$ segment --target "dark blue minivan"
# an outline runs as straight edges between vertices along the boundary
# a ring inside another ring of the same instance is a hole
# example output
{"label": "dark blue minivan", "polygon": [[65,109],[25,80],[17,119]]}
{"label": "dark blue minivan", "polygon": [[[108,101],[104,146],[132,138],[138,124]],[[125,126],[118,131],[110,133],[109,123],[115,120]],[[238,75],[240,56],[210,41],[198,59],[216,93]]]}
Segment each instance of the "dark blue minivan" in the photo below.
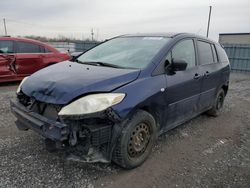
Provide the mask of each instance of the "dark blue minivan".
{"label": "dark blue minivan", "polygon": [[17,90],[17,99],[11,102],[11,110],[17,118],[16,125],[21,130],[31,129],[43,136],[48,150],[53,150],[63,148],[68,149],[73,153],[80,153],[86,162],[108,162],[112,161],[121,166],[130,169],[141,165],[149,155],[157,137],[161,134],[204,112],[214,116],[219,115],[228,90],[230,69],[229,61],[225,52],[219,44],[204,37],[185,33],[166,33],[164,34],[142,34],[118,36],[102,43],[72,59],[43,69],[24,79]]}

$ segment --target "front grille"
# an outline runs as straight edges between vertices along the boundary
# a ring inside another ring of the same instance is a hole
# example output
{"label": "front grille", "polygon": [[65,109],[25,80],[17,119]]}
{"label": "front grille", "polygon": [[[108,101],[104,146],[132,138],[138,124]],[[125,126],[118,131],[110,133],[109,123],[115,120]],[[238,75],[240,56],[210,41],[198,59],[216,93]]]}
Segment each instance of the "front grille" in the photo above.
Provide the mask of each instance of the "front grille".
{"label": "front grille", "polygon": [[18,101],[26,107],[30,105],[31,103],[31,98],[23,93],[21,92],[17,94]]}
{"label": "front grille", "polygon": [[61,110],[63,106],[62,105],[50,104],[38,101],[28,96],[23,93],[19,93],[18,95],[18,99],[21,104],[22,104],[30,110],[44,116],[45,117],[49,119],[56,120],[58,120],[58,114],[60,110]]}
{"label": "front grille", "polygon": [[110,125],[100,125],[96,126],[87,127],[90,128],[91,134],[92,135],[91,138],[91,143],[95,146],[96,146],[106,143],[110,140],[111,136],[111,134],[112,126]]}

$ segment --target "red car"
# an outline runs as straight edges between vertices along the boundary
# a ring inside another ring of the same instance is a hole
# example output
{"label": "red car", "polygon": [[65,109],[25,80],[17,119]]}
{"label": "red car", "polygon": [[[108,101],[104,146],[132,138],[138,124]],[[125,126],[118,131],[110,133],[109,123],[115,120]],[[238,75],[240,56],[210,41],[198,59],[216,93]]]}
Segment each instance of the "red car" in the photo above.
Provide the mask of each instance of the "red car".
{"label": "red car", "polygon": [[71,58],[69,54],[60,52],[54,48],[46,44],[39,41],[24,38],[4,37],[0,37],[0,82],[16,81],[21,80],[25,77],[43,68],[56,63],[67,60]]}

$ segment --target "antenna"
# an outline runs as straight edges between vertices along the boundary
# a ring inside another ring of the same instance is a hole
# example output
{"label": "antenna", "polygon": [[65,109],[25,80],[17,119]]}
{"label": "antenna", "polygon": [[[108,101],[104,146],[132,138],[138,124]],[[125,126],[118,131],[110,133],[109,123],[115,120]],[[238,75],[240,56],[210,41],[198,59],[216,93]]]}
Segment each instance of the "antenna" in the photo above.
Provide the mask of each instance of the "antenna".
{"label": "antenna", "polygon": [[210,24],[210,20],[211,16],[212,6],[209,6],[209,13],[208,22],[207,29],[207,33],[206,37],[208,37]]}
{"label": "antenna", "polygon": [[5,18],[3,18],[3,22],[5,31],[5,36],[7,36],[7,31]]}

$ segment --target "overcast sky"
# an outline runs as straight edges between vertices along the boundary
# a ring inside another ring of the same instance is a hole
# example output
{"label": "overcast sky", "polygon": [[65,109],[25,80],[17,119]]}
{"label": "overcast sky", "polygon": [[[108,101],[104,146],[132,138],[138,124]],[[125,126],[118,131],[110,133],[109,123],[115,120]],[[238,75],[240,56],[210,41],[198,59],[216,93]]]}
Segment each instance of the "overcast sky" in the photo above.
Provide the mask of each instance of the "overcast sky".
{"label": "overcast sky", "polygon": [[[133,33],[160,32],[187,32],[196,33],[202,35],[206,34],[209,5],[213,5],[209,37],[217,41],[219,33],[238,32],[250,32],[250,0],[180,0],[176,1],[160,0],[38,0],[0,0],[0,19],[6,18],[8,35],[36,35],[52,37],[62,35],[79,38],[90,38],[91,28],[94,28],[94,38],[101,40],[122,34]],[[0,35],[4,34],[3,20],[0,21]]]}

